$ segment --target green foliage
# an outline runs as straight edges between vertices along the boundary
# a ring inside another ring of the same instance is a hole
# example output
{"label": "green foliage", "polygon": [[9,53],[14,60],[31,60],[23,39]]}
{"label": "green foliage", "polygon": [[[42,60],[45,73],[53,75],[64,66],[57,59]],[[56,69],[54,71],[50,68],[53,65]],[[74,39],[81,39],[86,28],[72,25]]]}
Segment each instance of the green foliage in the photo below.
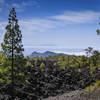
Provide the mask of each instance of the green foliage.
{"label": "green foliage", "polygon": [[86,87],[86,92],[90,93],[91,92],[95,89],[94,88],[93,86],[90,86]]}
{"label": "green foliage", "polygon": [[96,31],[99,36],[100,34],[100,30],[98,28]]}
{"label": "green foliage", "polygon": [[[84,56],[78,56],[72,55],[68,56],[64,55],[51,56],[43,58],[31,58],[29,62],[27,62],[31,65],[29,66],[41,66],[41,63],[44,63],[46,61],[50,61],[54,62],[53,65],[58,66],[63,69],[65,69],[69,67],[81,68],[88,67],[89,68],[90,66],[91,71],[95,69],[96,68],[100,68],[100,52],[92,49],[90,46],[86,51],[87,56],[83,55]],[[35,62],[34,63],[34,64],[31,63]]]}
{"label": "green foliage", "polygon": [[[24,98],[23,95],[27,96],[26,97],[26,98],[30,97],[33,98],[30,94],[34,95],[34,93],[36,97],[46,97],[56,95],[63,92],[67,91],[71,91],[73,90],[86,88],[86,91],[89,92],[94,90],[94,87],[98,87],[99,86],[99,82],[97,82],[95,83],[95,81],[99,81],[100,71],[96,70],[100,68],[98,67],[99,63],[99,60],[96,62],[94,61],[95,57],[97,59],[99,59],[99,58],[97,54],[93,53],[94,54],[90,57],[84,56],[77,56],[73,55],[68,57],[69,56],[63,55],[51,56],[43,58],[33,58],[27,57],[22,60],[19,61],[19,64],[23,67],[20,67],[16,66],[22,71],[17,72],[14,72],[18,74],[15,77],[15,81],[18,86],[16,86],[16,93],[20,93],[21,94],[17,96],[20,98]],[[0,61],[0,84],[4,84],[5,82],[10,85],[11,81],[10,82],[11,72],[10,74],[11,68],[9,58],[9,56],[7,56],[3,53],[1,51],[0,56],[2,59],[2,61]],[[88,64],[89,58],[91,62],[90,65],[90,70]],[[16,80],[20,80],[20,82],[24,85],[19,86],[20,83]],[[96,84],[90,86],[90,84],[92,84],[94,83]],[[7,61],[6,63],[6,59],[8,59]],[[17,90],[21,90],[20,92]],[[96,64],[93,63],[95,62]],[[15,70],[17,71],[17,69]],[[99,55],[99,52],[98,53]],[[95,65],[97,66],[94,66]],[[23,69],[20,69],[21,68]]]}
{"label": "green foliage", "polygon": [[88,93],[91,92],[95,91],[96,89],[100,87],[100,81],[96,81],[94,84],[87,87],[86,86],[86,90]]}
{"label": "green foliage", "polygon": [[100,81],[96,81],[94,85],[96,88],[100,87]]}
{"label": "green foliage", "polygon": [[46,65],[42,62],[40,66],[42,68],[46,67],[44,66]]}
{"label": "green foliage", "polygon": [[3,84],[11,82],[10,81],[8,77],[10,76],[10,72],[9,71],[11,70],[10,61],[9,63],[9,58],[2,52],[0,52],[0,84]]}
{"label": "green foliage", "polygon": [[[19,58],[23,57],[23,53],[22,52],[24,51],[23,46],[21,43],[22,43],[22,35],[20,29],[19,30],[18,19],[16,17],[16,13],[14,8],[12,8],[12,10],[10,12],[8,20],[8,25],[6,27],[7,32],[6,32],[4,37],[4,41],[1,45],[4,52],[7,56],[11,56],[12,54],[12,48],[13,50],[14,58]],[[13,45],[13,49],[12,47]]]}
{"label": "green foliage", "polygon": [[[14,73],[14,76],[12,76],[16,79],[15,82],[22,81],[24,78],[24,73],[25,67],[24,69],[25,63],[25,61],[23,53],[24,49],[23,50],[22,39],[22,35],[20,29],[19,30],[18,19],[16,17],[16,13],[14,8],[12,8],[12,10],[10,12],[8,20],[8,23],[5,29],[6,29],[6,32],[4,36],[4,40],[2,44],[1,44],[3,52],[4,53],[0,55],[1,57],[0,67],[1,65],[2,67],[1,66],[0,68],[5,69],[3,72],[4,73],[6,73],[9,80],[11,80],[11,71],[15,72]],[[11,69],[12,65],[12,61],[13,63],[13,69]],[[6,71],[7,68],[7,73]]]}

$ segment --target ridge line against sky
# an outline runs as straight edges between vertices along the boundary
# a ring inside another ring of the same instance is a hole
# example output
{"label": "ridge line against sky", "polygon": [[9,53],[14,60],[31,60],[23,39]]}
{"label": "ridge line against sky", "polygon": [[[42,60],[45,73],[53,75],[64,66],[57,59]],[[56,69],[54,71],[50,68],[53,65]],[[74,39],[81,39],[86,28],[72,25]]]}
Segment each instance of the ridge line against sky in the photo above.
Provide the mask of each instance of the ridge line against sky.
{"label": "ridge line against sky", "polygon": [[[100,4],[99,0],[95,0],[95,2],[92,0],[83,0],[85,1],[77,0],[77,2],[76,2],[73,0],[68,0],[68,2],[66,2],[66,0],[59,1],[61,0],[56,1],[58,0],[51,1],[47,0],[27,0],[29,1],[23,0],[10,0],[12,1],[4,0],[0,0],[0,5],[1,3],[0,10],[0,15],[1,13],[0,20],[0,44],[3,40],[3,37],[6,31],[5,32],[5,27],[7,24],[7,19],[9,12],[7,8],[11,9],[11,7],[15,7],[16,8],[17,16],[19,20],[20,29],[21,29],[23,36],[23,43],[26,50],[27,48],[26,52],[29,49],[33,50],[36,48],[38,49],[39,47],[43,49],[44,47],[47,51],[47,49],[53,49],[51,50],[58,48],[61,50],[61,48],[64,49],[73,48],[80,48],[84,49],[90,46],[94,48],[99,50],[100,37],[96,35],[96,29],[100,28],[98,24],[99,22],[100,13],[98,9]],[[88,6],[87,5],[88,3],[92,4]],[[6,11],[4,12],[3,13],[3,8]],[[75,10],[72,9],[75,7]],[[52,9],[56,9],[55,11]],[[11,5],[10,7],[8,6]]]}

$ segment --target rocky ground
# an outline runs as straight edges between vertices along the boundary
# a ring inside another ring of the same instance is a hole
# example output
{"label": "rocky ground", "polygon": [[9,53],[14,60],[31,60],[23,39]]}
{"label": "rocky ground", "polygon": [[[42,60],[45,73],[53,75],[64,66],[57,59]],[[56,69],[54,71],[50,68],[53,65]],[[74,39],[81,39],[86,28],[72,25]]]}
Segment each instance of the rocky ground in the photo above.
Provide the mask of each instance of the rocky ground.
{"label": "rocky ground", "polygon": [[42,99],[45,100],[100,100],[100,88],[99,88],[94,91],[90,93],[86,93],[86,91],[84,90],[79,90],[73,91],[69,93],[64,93],[64,94],[53,97],[50,97],[46,99]]}

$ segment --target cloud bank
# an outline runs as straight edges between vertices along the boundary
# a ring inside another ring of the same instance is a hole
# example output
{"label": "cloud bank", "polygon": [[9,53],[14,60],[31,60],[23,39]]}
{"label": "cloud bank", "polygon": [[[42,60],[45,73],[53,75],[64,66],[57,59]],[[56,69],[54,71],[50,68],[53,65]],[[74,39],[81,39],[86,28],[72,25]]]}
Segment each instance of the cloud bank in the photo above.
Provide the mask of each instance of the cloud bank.
{"label": "cloud bank", "polygon": [[[56,29],[58,30],[65,29],[67,25],[71,24],[69,25],[86,24],[97,23],[97,22],[99,19],[100,14],[99,12],[91,11],[80,11],[82,12],[74,11],[67,11],[65,12],[57,15],[47,16],[46,16],[42,18],[35,18],[27,19],[23,18],[23,20],[21,19],[19,19],[19,24],[23,34],[24,38],[27,39],[27,38],[32,39],[31,37],[33,37],[36,32],[36,34],[41,33],[48,33],[50,29],[51,30],[56,30]],[[6,24],[7,24],[7,22],[3,22],[3,20],[0,24],[0,35],[4,35],[2,33],[4,32]],[[26,46],[28,45],[24,45],[26,49],[31,48],[31,49],[35,48],[39,48],[38,49],[42,47],[43,47],[43,49],[48,47],[46,46],[42,46],[40,45],[34,46],[29,43],[31,45]],[[49,50],[51,48],[57,48],[57,46],[48,46]],[[26,33],[28,36],[30,37],[26,37]],[[26,41],[27,44],[27,40],[24,41],[24,42]],[[30,40],[33,41],[34,44],[34,40]],[[40,40],[39,42],[41,43]],[[0,40],[1,42],[1,38]],[[47,45],[49,45],[48,43]]]}
{"label": "cloud bank", "polygon": [[[23,18],[23,20],[20,20],[19,18],[19,23],[21,27],[22,33],[25,34],[32,34],[40,32],[46,32],[52,29],[52,30],[57,29],[62,29],[68,25],[71,24],[69,25],[74,24],[89,24],[94,23],[98,20],[99,20],[100,13],[99,12],[91,11],[84,11],[80,12],[76,11],[67,11],[69,12],[65,12],[61,14],[49,16],[45,16],[44,18],[35,18],[27,19]],[[3,31],[4,31],[5,25],[6,27],[7,22],[1,22],[0,25],[0,30]],[[4,2],[1,0],[0,0],[0,1]]]}
{"label": "cloud bank", "polygon": [[100,13],[99,12],[89,11],[76,12],[72,11],[73,12],[66,12],[62,14],[54,16],[52,18],[57,20],[60,21],[64,22],[65,23],[69,23],[67,22],[72,23],[78,24],[79,22],[79,24],[82,23],[91,23],[97,20],[98,20],[98,19],[100,15]]}
{"label": "cloud bank", "polygon": [[94,23],[99,20],[100,13],[99,12],[89,11],[84,11],[80,12],[74,11],[76,12],[69,11],[71,12],[66,12],[62,14],[50,16],[43,18],[38,18],[24,19],[20,21],[21,27],[22,25],[23,30],[25,29],[24,33],[25,32],[29,32],[27,33],[36,32],[44,32],[50,29],[54,29],[58,28],[62,29],[61,28],[65,27],[70,24],[89,24]]}
{"label": "cloud bank", "polygon": [[[84,11],[80,12],[74,11],[75,12],[70,11],[69,12],[65,12],[62,14],[55,15],[51,16],[47,16],[43,18],[35,18],[27,19],[23,18],[23,20],[20,20],[19,18],[19,23],[21,27],[21,29],[24,35],[25,34],[32,34],[40,32],[46,32],[52,29],[52,30],[57,29],[62,29],[68,25],[71,24],[69,25],[74,24],[89,24],[97,22],[97,20],[99,20],[100,13],[99,12],[89,11]],[[1,22],[0,25],[0,30],[3,31],[7,23],[8,22]]]}

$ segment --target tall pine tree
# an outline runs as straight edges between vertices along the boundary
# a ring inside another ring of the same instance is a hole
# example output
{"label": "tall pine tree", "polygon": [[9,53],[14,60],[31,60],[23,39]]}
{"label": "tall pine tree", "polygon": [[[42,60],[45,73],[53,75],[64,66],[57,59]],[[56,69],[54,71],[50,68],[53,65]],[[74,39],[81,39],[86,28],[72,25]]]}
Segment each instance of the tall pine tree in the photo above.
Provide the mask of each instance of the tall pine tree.
{"label": "tall pine tree", "polygon": [[[21,77],[25,75],[23,73],[22,75],[22,70],[24,70],[23,67],[24,67],[23,64],[23,57],[24,59],[23,51],[24,51],[22,43],[22,35],[20,29],[19,30],[18,19],[16,17],[16,13],[14,8],[12,8],[12,10],[10,12],[8,20],[8,25],[6,27],[7,32],[5,34],[4,38],[4,42],[1,44],[4,54],[8,56],[10,60],[11,64],[10,67],[11,65],[11,72],[12,78],[11,76],[12,80],[11,78],[12,82],[13,85],[14,83],[14,81],[19,81],[24,78]],[[17,80],[14,80],[15,79]]]}
{"label": "tall pine tree", "polygon": [[4,52],[7,56],[12,56],[12,51],[13,53],[13,58],[19,58],[23,57],[23,53],[22,52],[24,51],[22,43],[22,35],[20,29],[19,30],[18,19],[16,17],[16,13],[14,8],[12,8],[12,10],[10,12],[8,20],[10,20],[8,22],[8,26],[7,24],[6,29],[7,31],[4,37],[4,41],[1,45]]}

